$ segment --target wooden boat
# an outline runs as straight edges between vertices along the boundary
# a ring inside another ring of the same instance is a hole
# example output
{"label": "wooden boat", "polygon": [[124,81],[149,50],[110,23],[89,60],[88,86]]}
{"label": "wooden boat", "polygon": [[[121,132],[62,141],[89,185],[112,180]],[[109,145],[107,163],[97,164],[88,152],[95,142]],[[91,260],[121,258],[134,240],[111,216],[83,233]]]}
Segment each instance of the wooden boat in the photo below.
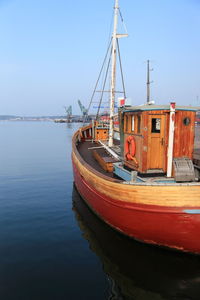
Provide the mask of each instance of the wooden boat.
{"label": "wooden boat", "polygon": [[112,77],[110,91],[110,122],[109,127],[97,120],[88,125],[81,128],[74,134],[72,142],[72,158],[75,184],[82,197],[92,210],[105,222],[117,230],[128,236],[143,242],[194,253],[200,253],[200,241],[198,237],[200,230],[200,183],[199,166],[193,163],[195,122],[197,108],[178,106],[174,103],[160,106],[154,105],[149,101],[149,89],[148,91],[147,104],[140,106],[127,106],[123,102],[118,110],[119,122],[120,141],[114,141],[114,104],[116,95],[115,86],[116,62],[116,48],[118,38],[124,35],[117,35],[117,18],[119,9],[118,0],[115,0],[114,16],[114,27],[111,50],[112,64],[111,71]]}

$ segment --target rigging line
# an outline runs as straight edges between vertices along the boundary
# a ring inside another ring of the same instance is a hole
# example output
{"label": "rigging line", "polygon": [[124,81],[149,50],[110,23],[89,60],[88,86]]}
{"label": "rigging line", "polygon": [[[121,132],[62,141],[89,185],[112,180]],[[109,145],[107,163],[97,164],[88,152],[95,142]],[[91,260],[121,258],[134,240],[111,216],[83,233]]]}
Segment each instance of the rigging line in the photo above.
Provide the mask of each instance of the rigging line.
{"label": "rigging line", "polygon": [[124,22],[120,8],[119,7],[119,12],[122,23]]}
{"label": "rigging line", "polygon": [[[110,46],[110,39],[112,42],[112,29],[114,17],[114,11],[112,11],[110,24],[109,28],[108,41],[108,50]],[[102,81],[101,85],[103,85],[103,79],[105,76],[105,71],[104,74],[102,76]]]}
{"label": "rigging line", "polygon": [[120,8],[119,9],[119,14],[123,25],[126,33],[128,33],[126,25],[123,19],[122,14]]}
{"label": "rigging line", "polygon": [[[112,28],[114,16],[114,11],[112,11],[111,18],[110,27],[109,27],[108,42],[108,49],[110,45],[110,38],[112,41]],[[103,79],[105,78],[105,74],[107,72],[104,72],[104,74],[102,76],[102,81],[101,86],[103,86]]]}
{"label": "rigging line", "polygon": [[96,116],[96,120],[98,119],[99,115],[100,108],[102,103],[104,91],[107,80],[108,73],[110,65],[111,58],[112,48],[111,46],[111,50],[109,59],[107,67],[105,76],[104,81],[103,87],[102,90],[100,99],[98,109]]}
{"label": "rigging line", "polygon": [[111,19],[109,32],[108,39],[108,45],[110,40],[111,39],[112,33],[112,28],[114,16],[114,11],[112,11],[112,14]]}
{"label": "rigging line", "polygon": [[[108,43],[108,47],[109,49],[110,41],[111,39],[112,41],[112,28],[114,16],[114,11],[112,11],[110,24],[109,29],[108,40],[107,45]],[[103,80],[105,76],[105,71],[104,74],[102,76],[102,81],[101,85],[103,85]]]}
{"label": "rigging line", "polygon": [[111,38],[111,40],[106,53],[102,66],[97,80],[95,86],[93,93],[91,97],[91,98],[87,111],[87,114],[91,106],[91,104],[95,94],[97,86],[99,82],[103,69],[108,55],[112,40]]}
{"label": "rigging line", "polygon": [[120,53],[119,42],[117,38],[117,46],[119,58],[120,65],[120,69],[122,81],[123,90],[124,94],[125,99],[126,98],[126,94],[124,80],[123,72],[122,67],[121,57]]}

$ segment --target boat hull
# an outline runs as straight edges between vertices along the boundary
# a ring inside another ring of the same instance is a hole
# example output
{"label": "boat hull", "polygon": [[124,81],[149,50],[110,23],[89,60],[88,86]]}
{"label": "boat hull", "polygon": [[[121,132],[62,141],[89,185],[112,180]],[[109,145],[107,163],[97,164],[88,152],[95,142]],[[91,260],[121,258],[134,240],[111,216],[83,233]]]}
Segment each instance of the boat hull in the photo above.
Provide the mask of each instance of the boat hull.
{"label": "boat hull", "polygon": [[[74,151],[72,156],[75,185],[84,200],[97,215],[108,224],[117,230],[128,236],[147,243],[154,244],[179,250],[199,254],[200,252],[200,242],[199,238],[200,226],[200,211],[199,198],[200,186],[192,186],[188,191],[188,186],[184,186],[178,185],[174,187],[158,186],[151,186],[129,185],[111,181],[102,178],[85,163],[80,158]],[[193,201],[188,200],[189,194]]]}

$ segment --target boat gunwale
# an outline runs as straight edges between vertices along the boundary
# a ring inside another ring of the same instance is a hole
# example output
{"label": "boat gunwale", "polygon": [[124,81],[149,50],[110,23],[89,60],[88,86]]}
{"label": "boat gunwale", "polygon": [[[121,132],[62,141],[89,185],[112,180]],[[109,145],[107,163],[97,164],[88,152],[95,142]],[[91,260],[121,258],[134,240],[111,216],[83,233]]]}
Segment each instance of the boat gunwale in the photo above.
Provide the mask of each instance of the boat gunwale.
{"label": "boat gunwale", "polygon": [[82,127],[74,133],[72,140],[72,149],[75,154],[79,159],[83,165],[85,165],[90,171],[96,175],[101,177],[102,178],[106,180],[108,180],[115,183],[123,183],[123,181],[118,179],[114,179],[103,174],[96,170],[87,163],[80,154],[76,146],[77,138],[81,128],[85,128],[83,127]]}

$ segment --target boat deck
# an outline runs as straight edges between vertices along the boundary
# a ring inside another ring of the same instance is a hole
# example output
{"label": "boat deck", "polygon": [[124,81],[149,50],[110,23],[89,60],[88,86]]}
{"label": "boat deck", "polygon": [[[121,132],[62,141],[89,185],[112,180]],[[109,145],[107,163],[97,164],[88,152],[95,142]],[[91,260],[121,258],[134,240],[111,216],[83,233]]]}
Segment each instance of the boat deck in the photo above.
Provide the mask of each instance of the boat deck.
{"label": "boat deck", "polygon": [[104,148],[98,143],[89,141],[85,141],[78,144],[77,149],[86,162],[97,171],[111,178],[116,178],[114,174],[112,172],[110,173],[105,171],[99,164],[96,160],[93,155],[93,151],[97,149],[99,153],[100,151],[102,156],[108,155]]}
{"label": "boat deck", "polygon": [[[98,154],[102,157],[107,158],[109,157],[109,153],[104,149],[102,145],[96,142],[89,141],[85,141],[77,144],[77,149],[81,156],[91,167],[105,176],[123,181],[125,180],[120,178],[112,172],[108,172],[102,168],[102,167],[99,163],[95,158],[93,154],[94,151],[98,151]],[[143,177],[137,176],[137,180],[135,181],[142,183],[162,183],[166,184],[175,183],[175,182],[174,178],[168,178],[164,175],[154,174],[152,174],[152,177],[149,173],[147,177]],[[195,149],[194,154],[194,162],[196,167],[200,169],[200,149]],[[120,158],[120,148],[118,143],[111,148]]]}
{"label": "boat deck", "polygon": [[[112,158],[111,156],[101,144],[97,142],[92,142],[91,140],[88,140],[77,143],[77,149],[81,156],[84,160],[89,165],[95,170],[107,177],[110,178],[116,179],[122,182],[133,183],[131,180],[131,176],[129,173],[128,178],[121,176],[117,176],[118,172],[109,172],[103,169],[102,165],[99,162],[93,153],[96,151],[98,152],[99,156],[105,158],[105,162]],[[142,174],[137,174],[136,178],[134,182],[140,184],[146,184],[150,185],[159,184],[166,185],[175,184],[186,185],[184,184],[191,185],[199,185],[199,182],[190,182],[176,183],[175,178],[167,178],[165,174],[157,174],[149,174],[145,176]],[[120,158],[120,148],[119,144],[113,146],[112,149]],[[195,152],[198,157],[198,162],[200,162],[200,149],[196,149]],[[121,162],[120,160],[114,167],[120,169]],[[194,158],[195,167],[199,168],[197,164]]]}

